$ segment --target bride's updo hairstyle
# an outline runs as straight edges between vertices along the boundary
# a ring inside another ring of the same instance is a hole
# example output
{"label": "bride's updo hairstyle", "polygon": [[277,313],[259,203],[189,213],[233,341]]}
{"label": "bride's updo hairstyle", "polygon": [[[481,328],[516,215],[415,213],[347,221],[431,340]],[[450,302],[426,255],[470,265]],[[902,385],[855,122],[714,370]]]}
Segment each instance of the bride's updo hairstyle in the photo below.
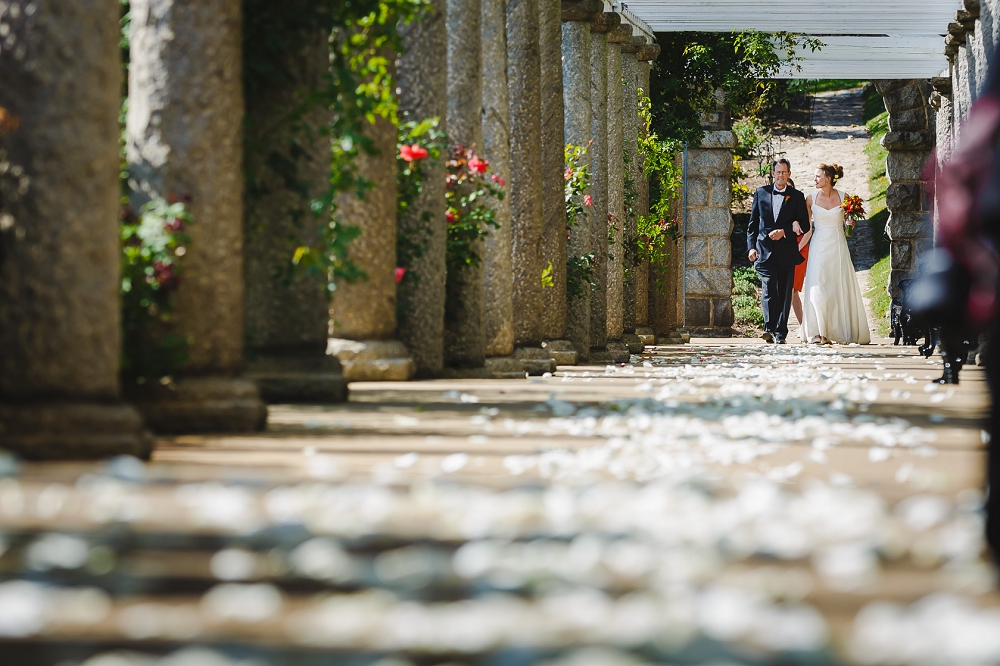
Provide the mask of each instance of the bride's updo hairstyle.
{"label": "bride's updo hairstyle", "polygon": [[822,164],[817,168],[824,172],[830,179],[831,185],[835,185],[839,179],[843,178],[844,171],[842,166],[835,164]]}

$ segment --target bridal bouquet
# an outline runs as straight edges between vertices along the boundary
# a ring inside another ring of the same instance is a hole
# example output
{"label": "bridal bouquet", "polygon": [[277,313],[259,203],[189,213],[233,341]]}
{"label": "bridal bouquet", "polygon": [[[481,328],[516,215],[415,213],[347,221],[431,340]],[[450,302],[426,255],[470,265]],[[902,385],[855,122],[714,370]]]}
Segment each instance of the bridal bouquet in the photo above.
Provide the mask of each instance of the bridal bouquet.
{"label": "bridal bouquet", "polygon": [[841,208],[844,213],[847,223],[845,229],[845,234],[848,238],[852,236],[854,227],[857,221],[865,219],[866,213],[863,200],[860,196],[854,195],[845,195],[841,205]]}

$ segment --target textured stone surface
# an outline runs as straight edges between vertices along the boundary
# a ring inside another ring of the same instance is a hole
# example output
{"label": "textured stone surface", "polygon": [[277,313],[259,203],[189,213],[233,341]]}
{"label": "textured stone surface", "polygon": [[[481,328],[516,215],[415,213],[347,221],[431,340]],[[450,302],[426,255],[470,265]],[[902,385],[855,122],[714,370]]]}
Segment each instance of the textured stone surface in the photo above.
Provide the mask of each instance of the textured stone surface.
{"label": "textured stone surface", "polygon": [[[639,130],[638,107],[638,93],[639,81],[638,62],[634,50],[628,51],[622,47],[623,109],[623,132],[624,154],[628,176],[632,184],[632,192],[635,197],[629,205],[632,211],[626,211],[623,235],[628,248],[625,254],[624,263],[627,273],[623,286],[623,332],[634,333],[636,325],[638,273],[639,269],[635,244],[637,234],[638,194],[639,190],[640,170],[637,142]],[[637,45],[638,41],[631,41],[624,44]]]}
{"label": "textured stone surface", "polygon": [[259,389],[255,382],[244,378],[234,379],[222,377],[183,377],[164,385],[149,385],[131,391],[146,423],[157,432],[170,433],[204,432],[209,433],[236,430],[235,424],[241,424],[243,430],[260,430],[264,428],[267,417],[267,407],[259,400]]}
{"label": "textured stone surface", "polygon": [[[150,425],[176,431],[196,431],[209,426],[215,430],[249,430],[263,427],[263,407],[248,382],[226,379],[240,370],[243,359],[244,329],[243,234],[243,179],[242,160],[244,104],[241,75],[240,0],[138,0],[131,4],[131,54],[127,127],[127,151],[133,202],[174,193],[189,196],[194,223],[187,230],[192,239],[183,263],[184,277],[175,297],[171,331],[189,339],[188,360],[182,374],[203,377],[198,380],[179,380],[169,406],[158,404],[169,395],[161,391],[141,391],[133,396]],[[187,390],[196,381],[211,382],[216,400],[200,401],[198,389]],[[227,385],[231,392],[231,403],[225,398]]]}
{"label": "textured stone surface", "polygon": [[722,328],[731,327],[734,322],[734,314],[731,299],[724,298],[722,299],[713,299],[712,303],[713,315],[712,325],[716,328]]}
{"label": "textured stone surface", "polygon": [[893,269],[907,269],[914,268],[913,261],[913,251],[912,244],[908,241],[896,242],[892,243],[890,247],[890,267]]}
{"label": "textured stone surface", "polygon": [[607,337],[609,341],[620,340],[624,324],[624,250],[623,246],[624,216],[624,172],[623,143],[624,137],[622,95],[622,56],[619,43],[610,43],[611,36],[618,33],[609,31],[608,60],[608,130],[608,182],[609,236],[610,248],[607,269]]}
{"label": "textured stone surface", "polygon": [[727,150],[717,150],[711,149],[705,150],[693,149],[689,151],[687,172],[689,177],[709,177],[713,176],[728,177],[732,169],[732,153]]}
{"label": "textured stone surface", "polygon": [[353,191],[338,195],[338,217],[344,224],[358,227],[361,234],[348,245],[349,258],[368,276],[356,282],[338,284],[332,299],[333,337],[355,340],[387,340],[392,338],[396,331],[395,282],[396,209],[395,157],[396,130],[389,121],[377,117],[375,124],[366,124],[365,131],[379,152],[375,155],[360,154],[357,161],[359,175],[373,182],[374,186],[359,198]]}
{"label": "textured stone surface", "polygon": [[242,125],[243,101],[241,78],[240,5],[239,0],[139,0],[131,5],[131,61],[129,71],[130,102],[127,120],[127,150],[134,201],[175,193],[190,196],[194,223],[187,229],[192,241],[183,262],[184,280],[176,295],[173,319],[175,332],[191,339],[188,368],[191,373],[233,372],[242,364],[244,334]]}
{"label": "textured stone surface", "polygon": [[721,208],[728,210],[732,199],[731,184],[729,178],[713,178],[709,180],[711,191],[708,204],[710,207]]}
{"label": "textured stone surface", "polygon": [[689,237],[686,241],[686,260],[688,266],[709,266],[709,238],[703,237]]}
{"label": "textured stone surface", "polygon": [[483,271],[484,277],[484,338],[486,355],[500,357],[512,354],[514,341],[513,324],[513,293],[511,242],[511,205],[510,188],[511,172],[507,73],[506,0],[481,0],[482,7],[481,36],[482,58],[483,153],[490,163],[490,169],[507,183],[503,201],[491,200],[500,228],[491,230],[484,243]]}
{"label": "textured stone surface", "polygon": [[887,132],[881,140],[882,146],[889,150],[923,150],[927,151],[932,150],[935,146],[935,136],[933,132]]}
{"label": "textured stone surface", "polygon": [[[305,118],[295,117],[295,124],[287,121],[292,110],[308,92],[318,86],[329,65],[328,37],[320,30],[304,45],[299,42],[296,30],[284,67],[290,78],[254,80],[246,101],[246,124],[250,148],[245,156],[245,169],[253,185],[248,191],[245,212],[245,254],[247,375],[259,384],[262,397],[269,402],[310,401],[343,401],[346,397],[346,383],[337,360],[326,355],[329,318],[327,279],[323,273],[298,271],[286,280],[291,258],[297,246],[318,247],[322,242],[322,227],[330,211],[312,214],[309,201],[323,198],[329,185],[329,145],[320,131],[329,121],[329,111],[316,105]],[[289,183],[287,167],[294,164],[294,183]],[[280,165],[287,170],[279,172],[272,165]]]}
{"label": "textured stone surface", "polygon": [[[447,33],[448,64],[447,69],[447,120],[450,144],[467,147],[482,146],[481,5],[480,0],[448,0]],[[448,275],[445,320],[445,357],[447,365],[457,367],[482,367],[485,357],[485,341],[483,333],[484,300],[482,264],[474,266],[467,266]],[[474,251],[482,257],[484,250],[482,242],[474,244]]]}
{"label": "textured stone surface", "polygon": [[603,13],[591,26],[590,80],[591,84],[591,135],[593,142],[589,151],[592,167],[590,186],[593,202],[591,219],[591,251],[594,255],[594,273],[596,286],[591,295],[591,345],[593,349],[603,349],[607,339],[607,272],[608,244],[607,240],[608,220],[608,128],[607,61],[608,57],[607,30],[618,25],[620,18],[619,14]]}
{"label": "textured stone surface", "polygon": [[414,360],[408,357],[408,351],[402,343],[394,340],[384,341],[358,341],[343,339],[330,339],[328,353],[339,358],[343,368],[344,376],[350,381],[403,381],[412,377],[416,371]]}
{"label": "textured stone surface", "polygon": [[732,274],[728,267],[723,268],[690,268],[685,271],[685,276],[688,296],[730,296],[732,292]]}
{"label": "textured stone surface", "polygon": [[685,324],[689,327],[707,327],[711,325],[711,301],[706,298],[685,298]]}
{"label": "textured stone surface", "polygon": [[575,365],[578,361],[578,354],[571,341],[567,340],[555,340],[543,342],[543,348],[556,363],[557,365]]}
{"label": "textured stone surface", "polygon": [[887,169],[887,176],[890,183],[910,181],[919,181],[922,176],[923,166],[928,156],[926,151],[890,151],[886,159]]}
{"label": "textured stone surface", "polygon": [[887,188],[886,195],[886,205],[891,210],[900,210],[919,211],[922,207],[922,189],[920,183],[893,183]]}
{"label": "textured stone surface", "polygon": [[540,346],[521,346],[516,348],[512,357],[515,361],[519,362],[523,372],[534,376],[541,375],[545,373],[551,373],[556,371],[557,362],[548,351],[548,350]]}
{"label": "textured stone surface", "polygon": [[[353,192],[342,193],[337,198],[338,217],[345,224],[358,227],[361,234],[348,245],[349,258],[368,276],[356,282],[339,284],[332,297],[333,334],[327,351],[341,361],[346,378],[353,381],[366,381],[407,379],[416,371],[415,365],[404,345],[393,340],[396,330],[396,290],[395,273],[396,251],[396,127],[390,122],[378,116],[374,123],[365,125],[365,131],[378,153],[371,155],[361,153],[356,162],[359,175],[375,185],[360,198]],[[358,344],[365,348],[365,361],[362,365],[352,354]]]}
{"label": "textured stone surface", "polygon": [[928,213],[910,212],[891,212],[887,227],[890,238],[894,240],[928,237],[931,235],[931,225]]}
{"label": "textured stone surface", "polygon": [[562,0],[561,5],[561,18],[563,21],[584,22],[590,22],[598,18],[603,11],[604,5],[602,0]]}
{"label": "textured stone surface", "polygon": [[543,339],[554,340],[563,338],[566,334],[567,311],[566,286],[567,235],[564,197],[565,141],[564,127],[561,0],[539,0],[540,73],[543,229],[541,251],[543,264],[552,263],[553,286],[542,291],[541,331]]}
{"label": "textured stone surface", "polygon": [[[592,135],[590,23],[582,21],[563,22],[562,34],[565,143],[578,146],[587,146]],[[581,297],[575,298],[568,304],[567,335],[577,352],[580,360],[587,360],[591,344],[591,290],[587,287]],[[585,216],[568,232],[569,238],[568,256],[581,257],[593,253],[592,231],[594,211],[593,205],[585,209]],[[591,144],[581,161],[587,168],[589,173],[593,173]],[[593,198],[593,193],[589,188],[587,193]]]}
{"label": "textured stone surface", "polygon": [[508,93],[509,97],[511,172],[510,186],[513,278],[514,343],[518,346],[537,346],[542,342],[541,325],[542,291],[540,277],[544,264],[539,253],[542,234],[542,185],[539,35],[538,28],[538,0],[512,0],[507,7]]}
{"label": "textured stone surface", "polygon": [[715,236],[722,237],[727,236],[731,232],[732,222],[731,215],[728,209],[718,208],[702,208],[698,209],[688,209],[687,236]]}
{"label": "textured stone surface", "polygon": [[84,0],[73,3],[35,3],[29,16],[26,2],[8,2],[0,19],[5,42],[0,51],[0,105],[21,121],[18,129],[5,133],[0,142],[6,160],[24,170],[24,190],[17,200],[3,202],[14,220],[0,231],[0,448],[32,458],[98,457],[119,454],[148,455],[151,443],[134,408],[118,404],[118,368],[120,349],[118,214],[118,3],[111,0]]}
{"label": "textured stone surface", "polygon": [[710,243],[710,265],[714,267],[724,267],[728,268],[731,264],[732,244],[730,238],[724,237],[714,237],[709,239]]}
{"label": "textured stone surface", "polygon": [[[398,234],[411,239],[420,250],[407,268],[407,273],[397,290],[398,337],[406,346],[415,362],[418,376],[431,376],[441,371],[444,360],[445,262],[447,236],[444,196],[445,155],[441,159],[422,161],[422,191],[404,214],[398,220]],[[427,118],[440,118],[439,130],[447,131],[447,59],[446,0],[434,0],[430,11],[410,24],[399,26],[404,51],[397,61],[400,114],[403,120],[420,121]]]}
{"label": "textured stone surface", "polygon": [[706,132],[700,145],[701,148],[706,149],[712,148],[733,150],[738,146],[738,141],[735,134],[731,131],[727,130],[715,130]]}

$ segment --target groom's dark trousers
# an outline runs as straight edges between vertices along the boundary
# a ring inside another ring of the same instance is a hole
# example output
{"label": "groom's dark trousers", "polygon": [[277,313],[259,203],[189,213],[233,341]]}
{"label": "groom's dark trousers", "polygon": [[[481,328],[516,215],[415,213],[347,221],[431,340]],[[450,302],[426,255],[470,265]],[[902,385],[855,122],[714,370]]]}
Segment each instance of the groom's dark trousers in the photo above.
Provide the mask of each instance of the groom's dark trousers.
{"label": "groom's dark trousers", "polygon": [[[788,332],[787,326],[791,300],[795,266],[803,261],[792,226],[797,220],[804,234],[810,229],[804,194],[788,185],[785,189],[777,218],[773,214],[773,185],[756,189],[747,236],[748,251],[755,248],[759,254],[754,266],[762,281],[762,306],[765,323],[765,331],[784,339]],[[784,230],[784,237],[772,241],[768,234],[777,229]]]}

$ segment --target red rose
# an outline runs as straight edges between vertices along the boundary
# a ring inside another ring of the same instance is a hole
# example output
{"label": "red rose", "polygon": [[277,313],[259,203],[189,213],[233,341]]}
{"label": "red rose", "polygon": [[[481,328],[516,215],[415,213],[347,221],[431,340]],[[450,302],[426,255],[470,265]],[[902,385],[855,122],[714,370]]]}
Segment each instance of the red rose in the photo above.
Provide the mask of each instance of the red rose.
{"label": "red rose", "polygon": [[452,223],[457,223],[458,217],[453,210],[449,208],[446,212],[446,218],[447,222]]}
{"label": "red rose", "polygon": [[399,147],[399,154],[402,159],[408,163],[421,160],[428,156],[428,151],[424,148],[416,144],[407,146],[406,144]]}
{"label": "red rose", "polygon": [[468,160],[468,167],[471,172],[483,174],[488,170],[488,161],[481,159],[476,156],[474,156]]}
{"label": "red rose", "polygon": [[405,267],[395,267],[395,281],[397,284],[401,282],[407,270]]}

